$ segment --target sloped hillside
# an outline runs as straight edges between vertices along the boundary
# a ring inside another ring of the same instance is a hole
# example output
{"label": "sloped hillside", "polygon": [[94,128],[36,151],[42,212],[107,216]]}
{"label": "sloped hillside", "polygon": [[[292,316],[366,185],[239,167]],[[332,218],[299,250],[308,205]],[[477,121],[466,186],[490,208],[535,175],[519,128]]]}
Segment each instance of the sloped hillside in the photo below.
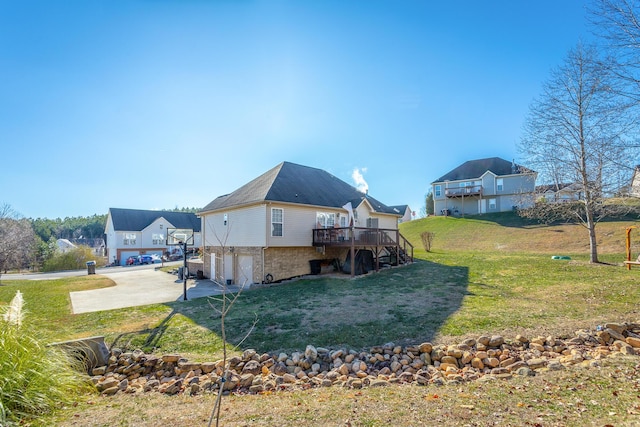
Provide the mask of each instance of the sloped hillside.
{"label": "sloped hillside", "polygon": [[[495,251],[545,253],[586,254],[589,250],[589,242],[586,228],[578,224],[542,225],[519,217],[513,213],[501,213],[461,218],[434,216],[403,223],[400,227],[401,233],[412,242],[417,249],[423,249],[420,234],[426,230],[435,233],[432,251]],[[625,254],[626,227],[636,225],[640,226],[640,221],[609,221],[599,223],[596,228],[599,254]],[[632,231],[632,253],[640,253],[640,229]]]}

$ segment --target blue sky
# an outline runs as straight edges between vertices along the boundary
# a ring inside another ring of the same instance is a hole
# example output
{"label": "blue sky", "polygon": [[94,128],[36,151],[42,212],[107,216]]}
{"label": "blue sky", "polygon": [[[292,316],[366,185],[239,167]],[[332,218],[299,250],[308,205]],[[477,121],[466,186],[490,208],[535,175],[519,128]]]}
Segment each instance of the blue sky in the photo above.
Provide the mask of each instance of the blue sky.
{"label": "blue sky", "polygon": [[467,160],[495,156],[518,161],[517,145],[530,102],[539,94],[543,82],[577,42],[589,38],[585,8],[588,0],[488,1],[167,1],[0,1],[0,144],[1,150],[0,201],[27,217],[62,218],[106,213],[109,207],[148,209],[202,207],[219,195],[228,193],[285,160],[323,169],[354,185],[353,171],[359,171],[369,187],[369,193],[387,205],[407,204],[418,213],[432,181]]}

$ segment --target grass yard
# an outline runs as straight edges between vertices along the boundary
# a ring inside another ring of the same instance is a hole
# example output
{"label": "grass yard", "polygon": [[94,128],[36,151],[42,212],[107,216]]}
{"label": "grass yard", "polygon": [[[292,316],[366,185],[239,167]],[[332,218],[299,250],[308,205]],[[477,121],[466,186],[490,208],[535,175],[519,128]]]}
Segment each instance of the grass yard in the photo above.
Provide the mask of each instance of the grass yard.
{"label": "grass yard", "polygon": [[[402,231],[416,246],[417,263],[354,279],[318,278],[293,281],[275,286],[251,290],[241,294],[227,319],[227,342],[262,352],[304,350],[306,345],[359,349],[391,342],[405,344],[427,341],[449,343],[483,334],[571,336],[576,329],[593,328],[605,322],[640,321],[640,269],[628,271],[622,266],[625,228],[630,222],[614,222],[599,224],[601,260],[610,264],[590,265],[585,247],[586,233],[581,227],[568,225],[549,227],[519,221],[513,214],[473,218],[429,218],[404,224]],[[608,360],[601,369],[566,371],[506,381],[438,387],[399,387],[359,390],[332,389],[258,396],[235,396],[224,399],[224,425],[363,425],[452,425],[640,425],[640,367],[636,358]],[[75,315],[70,315],[69,291],[112,285],[108,279],[96,276],[48,281],[8,281],[5,276],[0,287],[0,305],[8,302],[19,288],[25,296],[28,323],[43,330],[52,341],[104,334],[108,343],[124,349],[140,348],[152,353],[179,353],[198,361],[219,359],[221,351],[220,320],[213,307],[220,302],[207,298],[141,307]],[[42,424],[152,426],[164,422],[188,426],[205,425],[214,397],[141,395],[110,398],[94,397]],[[436,233],[432,253],[421,250],[419,232],[426,230]],[[572,256],[571,260],[551,260],[553,254]],[[640,246],[635,242],[632,248],[636,256]]]}

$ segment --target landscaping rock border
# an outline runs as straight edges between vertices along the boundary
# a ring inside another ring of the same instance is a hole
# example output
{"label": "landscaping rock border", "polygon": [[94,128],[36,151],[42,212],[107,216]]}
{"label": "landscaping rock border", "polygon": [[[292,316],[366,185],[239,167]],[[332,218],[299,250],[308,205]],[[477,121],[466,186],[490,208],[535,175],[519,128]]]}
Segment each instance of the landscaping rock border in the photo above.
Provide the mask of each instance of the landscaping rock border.
{"label": "landscaping rock border", "polygon": [[[259,354],[254,350],[245,350],[241,356],[229,357],[223,391],[238,393],[260,393],[272,391],[337,386],[353,388],[382,387],[397,383],[425,385],[480,380],[508,379],[515,375],[528,376],[547,371],[561,370],[573,366],[599,367],[601,359],[617,355],[640,356],[640,323],[609,323],[598,327],[595,331],[577,330],[573,338],[565,339],[538,336],[530,339],[519,334],[510,341],[501,336],[482,336],[452,345],[434,345],[428,342],[415,346],[402,347],[390,343],[359,352],[345,349],[328,349],[308,345],[304,352],[272,354]],[[146,354],[139,349],[129,353],[113,348],[107,365],[93,369],[91,378],[100,393],[107,395],[119,393],[158,392],[170,395],[181,393],[196,394],[218,390],[225,370],[223,361],[198,363],[189,361],[177,354],[158,356]]]}

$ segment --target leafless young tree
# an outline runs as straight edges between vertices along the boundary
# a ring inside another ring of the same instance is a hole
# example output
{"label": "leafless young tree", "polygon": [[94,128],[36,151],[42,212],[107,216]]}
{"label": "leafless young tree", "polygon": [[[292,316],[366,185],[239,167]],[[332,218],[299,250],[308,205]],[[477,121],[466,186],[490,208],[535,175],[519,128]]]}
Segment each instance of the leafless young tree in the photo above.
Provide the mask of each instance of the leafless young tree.
{"label": "leafless young tree", "polygon": [[519,149],[529,165],[539,173],[539,179],[546,184],[572,183],[580,189],[576,203],[563,204],[538,203],[532,208],[522,211],[527,216],[557,220],[562,219],[578,221],[587,228],[590,247],[590,262],[598,262],[596,234],[596,224],[603,218],[611,214],[611,206],[607,202],[607,197],[616,192],[621,184],[616,178],[620,176],[619,171],[626,168],[630,171],[639,152],[631,141],[630,135],[636,124],[636,112],[632,110],[634,102],[620,94],[619,87],[623,83],[612,74],[612,68],[608,62],[602,60],[595,48],[581,44],[570,50],[563,64],[552,71],[549,79],[544,83],[541,95],[532,102]]}
{"label": "leafless young tree", "polygon": [[[213,235],[221,254],[222,279],[218,282],[223,289],[219,297],[209,297],[213,302],[209,303],[211,308],[220,315],[220,322],[221,338],[223,346],[223,371],[217,397],[209,418],[208,427],[211,427],[215,420],[215,426],[219,427],[221,407],[222,405],[221,399],[230,374],[229,369],[227,355],[226,317],[249,281],[249,277],[250,272],[241,271],[242,281],[241,285],[235,293],[231,292],[224,279],[225,275],[225,268],[233,268],[233,266],[225,266],[225,253],[229,250],[227,243],[232,229],[230,221],[225,228],[224,233],[219,233],[213,224],[207,223],[207,230]],[[255,326],[257,317],[253,324],[246,334],[243,340],[247,338]],[[203,254],[207,256],[206,246],[207,242],[203,242],[204,249]],[[243,343],[237,343],[236,346],[240,346]],[[216,276],[211,278],[216,281]],[[210,256],[214,253],[207,254]]]}
{"label": "leafless young tree", "polygon": [[0,206],[0,274],[5,273],[10,269],[17,268],[22,268],[30,259],[30,255],[35,245],[35,235],[33,229],[29,220],[22,218],[7,203]]}

